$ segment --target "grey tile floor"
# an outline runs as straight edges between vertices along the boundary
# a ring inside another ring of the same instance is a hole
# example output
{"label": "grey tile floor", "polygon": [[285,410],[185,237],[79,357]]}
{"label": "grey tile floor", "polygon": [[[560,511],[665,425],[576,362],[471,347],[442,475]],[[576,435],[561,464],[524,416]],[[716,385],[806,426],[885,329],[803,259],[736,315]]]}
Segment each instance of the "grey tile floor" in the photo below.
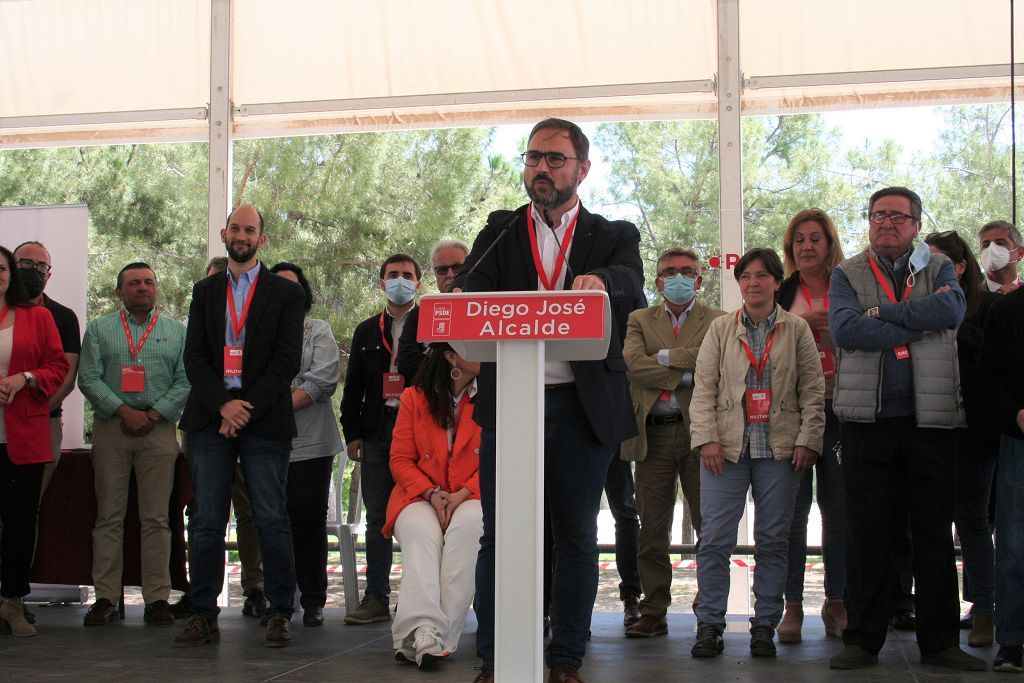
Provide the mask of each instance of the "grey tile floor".
{"label": "grey tile floor", "polygon": [[[0,681],[347,681],[448,683],[472,681],[476,673],[474,622],[471,618],[457,652],[429,673],[393,661],[389,625],[344,626],[342,609],[328,609],[324,627],[306,630],[296,618],[294,645],[283,649],[262,648],[262,631],[256,620],[242,617],[233,606],[220,615],[221,644],[183,651],[170,645],[178,627],[150,627],[142,624],[142,606],[128,606],[126,620],[102,627],[82,627],[85,605],[36,607],[40,636],[33,638],[0,637]],[[670,614],[668,636],[645,640],[627,640],[622,636],[621,615],[611,612],[595,612],[589,653],[582,673],[589,683],[699,681],[862,681],[867,680],[946,681],[991,679],[1014,681],[1014,677],[992,673],[962,674],[920,665],[913,633],[891,632],[877,667],[856,672],[830,672],[827,659],[841,648],[839,642],[825,637],[819,618],[807,617],[802,645],[780,646],[777,660],[753,660],[749,655],[745,619],[731,618],[724,655],[712,661],[691,659],[689,650],[693,642],[694,617],[688,614]],[[964,648],[990,662],[996,648],[974,649]]]}

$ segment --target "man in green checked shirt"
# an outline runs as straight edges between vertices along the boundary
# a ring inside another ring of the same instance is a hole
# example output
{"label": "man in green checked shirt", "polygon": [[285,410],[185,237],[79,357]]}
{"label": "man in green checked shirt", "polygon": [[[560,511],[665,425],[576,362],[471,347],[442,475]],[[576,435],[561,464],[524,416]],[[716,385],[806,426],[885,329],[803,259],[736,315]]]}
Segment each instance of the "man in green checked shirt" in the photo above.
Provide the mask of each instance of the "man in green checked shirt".
{"label": "man in green checked shirt", "polygon": [[93,576],[97,598],[83,619],[86,626],[104,625],[118,618],[117,604],[122,591],[123,533],[131,471],[135,470],[141,528],[141,565],[145,623],[153,625],[174,624],[167,600],[171,587],[169,572],[170,538],[168,506],[173,484],[175,460],[179,451],[175,426],[182,413],[190,389],[183,362],[185,327],[170,316],[162,316],[157,306],[157,278],[146,263],[130,263],[119,272],[115,294],[124,307],[87,324],[80,361],[79,387],[94,407],[92,457],[98,513],[93,533]]}

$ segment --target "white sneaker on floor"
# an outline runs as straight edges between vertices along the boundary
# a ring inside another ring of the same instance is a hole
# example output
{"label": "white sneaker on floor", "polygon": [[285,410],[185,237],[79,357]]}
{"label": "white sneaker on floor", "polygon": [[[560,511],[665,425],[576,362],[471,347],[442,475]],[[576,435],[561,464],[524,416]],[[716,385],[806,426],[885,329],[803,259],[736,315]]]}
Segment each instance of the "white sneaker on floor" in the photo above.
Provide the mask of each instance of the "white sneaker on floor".
{"label": "white sneaker on floor", "polygon": [[420,669],[430,668],[437,659],[444,656],[444,650],[440,635],[434,627],[426,626],[421,626],[415,632],[414,646],[415,648],[415,660]]}
{"label": "white sneaker on floor", "polygon": [[406,662],[412,664],[416,664],[416,651],[414,641],[414,637],[415,633],[411,633],[404,638],[400,647],[395,650],[395,660],[401,662]]}

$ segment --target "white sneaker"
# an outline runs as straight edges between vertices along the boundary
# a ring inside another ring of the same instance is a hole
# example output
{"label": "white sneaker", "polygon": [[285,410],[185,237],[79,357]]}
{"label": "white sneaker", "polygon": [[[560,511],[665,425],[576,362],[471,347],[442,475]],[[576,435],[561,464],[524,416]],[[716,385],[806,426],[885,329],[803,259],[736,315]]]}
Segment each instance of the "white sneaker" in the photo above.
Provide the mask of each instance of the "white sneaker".
{"label": "white sneaker", "polygon": [[440,634],[433,627],[427,626],[421,626],[415,632],[414,647],[415,645],[415,660],[418,666],[422,669],[430,668],[437,659],[444,656],[444,649],[441,640]]}
{"label": "white sneaker", "polygon": [[401,662],[406,662],[412,664],[416,664],[416,651],[414,641],[415,633],[411,633],[404,638],[400,647],[395,650],[395,660]]}

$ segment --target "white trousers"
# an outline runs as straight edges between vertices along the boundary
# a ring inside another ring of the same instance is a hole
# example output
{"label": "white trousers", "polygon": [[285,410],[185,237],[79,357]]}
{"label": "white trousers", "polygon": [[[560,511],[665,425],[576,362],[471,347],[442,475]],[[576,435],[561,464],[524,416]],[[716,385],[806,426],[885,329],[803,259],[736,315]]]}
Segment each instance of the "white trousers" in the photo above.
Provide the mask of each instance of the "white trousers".
{"label": "white trousers", "polygon": [[482,531],[482,508],[479,500],[466,500],[456,509],[446,532],[442,532],[434,507],[424,501],[412,503],[403,509],[396,520],[395,535],[401,544],[402,574],[397,611],[392,627],[394,646],[397,650],[406,638],[421,626],[433,626],[440,635],[446,652],[455,652],[475,591],[475,567]]}

